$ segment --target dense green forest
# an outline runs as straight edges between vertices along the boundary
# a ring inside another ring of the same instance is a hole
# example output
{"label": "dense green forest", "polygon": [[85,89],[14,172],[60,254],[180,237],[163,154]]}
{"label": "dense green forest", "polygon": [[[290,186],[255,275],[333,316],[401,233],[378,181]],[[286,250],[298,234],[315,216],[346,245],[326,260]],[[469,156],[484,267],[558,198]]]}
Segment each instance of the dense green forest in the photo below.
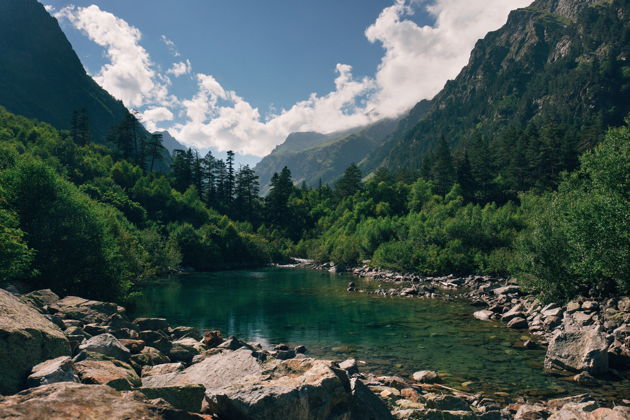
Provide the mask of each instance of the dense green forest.
{"label": "dense green forest", "polygon": [[286,260],[289,255],[351,265],[367,260],[375,267],[433,275],[478,273],[515,276],[550,299],[567,299],[579,294],[601,295],[630,292],[630,125],[609,129],[601,143],[579,157],[573,139],[561,126],[550,123],[513,133],[505,148],[488,146],[506,141],[503,136],[488,142],[482,138],[471,139],[469,146],[453,151],[443,139],[417,172],[380,169],[366,181],[358,166],[352,163],[335,185],[295,186],[288,168],[273,176],[268,196],[260,197],[257,174],[247,165],[236,169],[232,152],[224,162],[209,153],[202,157],[193,149],[175,151],[169,174],[153,170],[161,148],[160,136],[144,136],[133,116],[126,117],[109,135],[110,147],[91,143],[81,118],[75,118],[71,131],[58,131],[47,125],[1,111],[0,116],[0,275],[2,281],[22,279],[33,287],[49,287],[60,293],[123,300],[130,296],[147,280],[184,266],[200,271],[259,265]]}

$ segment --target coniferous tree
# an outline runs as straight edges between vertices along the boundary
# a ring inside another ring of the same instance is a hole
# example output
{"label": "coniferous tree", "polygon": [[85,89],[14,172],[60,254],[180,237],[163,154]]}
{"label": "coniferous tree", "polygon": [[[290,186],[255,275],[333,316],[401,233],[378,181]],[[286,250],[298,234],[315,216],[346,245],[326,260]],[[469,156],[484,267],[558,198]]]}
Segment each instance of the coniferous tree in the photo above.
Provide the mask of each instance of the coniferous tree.
{"label": "coniferous tree", "polygon": [[73,112],[71,123],[71,137],[75,143],[81,146],[85,145],[89,143],[91,138],[90,134],[89,121],[87,110],[84,108]]}
{"label": "coniferous tree", "polygon": [[346,197],[352,196],[361,189],[361,183],[362,175],[360,170],[356,164],[352,163],[345,171],[343,176],[338,180],[335,186],[335,192],[338,198],[342,199]]}
{"label": "coniferous tree", "polygon": [[257,205],[260,187],[259,184],[259,178],[254,171],[249,165],[245,165],[236,174],[234,207],[232,213],[235,215],[237,219],[246,220],[253,222],[257,221]]}
{"label": "coniferous tree", "polygon": [[433,156],[433,160],[430,173],[435,185],[436,191],[443,196],[449,192],[455,181],[455,172],[450,148],[447,143],[445,138],[441,137],[439,144]]}
{"label": "coniferous tree", "polygon": [[149,171],[152,172],[156,161],[160,159],[164,150],[166,150],[162,143],[163,143],[163,134],[159,133],[153,133],[150,138],[146,145],[148,154],[149,164]]}
{"label": "coniferous tree", "polygon": [[289,199],[294,187],[292,181],[291,171],[285,166],[280,173],[274,173],[271,180],[271,187],[269,193],[266,198],[267,219],[272,226],[283,228],[287,226],[291,223],[290,211],[288,205]]}

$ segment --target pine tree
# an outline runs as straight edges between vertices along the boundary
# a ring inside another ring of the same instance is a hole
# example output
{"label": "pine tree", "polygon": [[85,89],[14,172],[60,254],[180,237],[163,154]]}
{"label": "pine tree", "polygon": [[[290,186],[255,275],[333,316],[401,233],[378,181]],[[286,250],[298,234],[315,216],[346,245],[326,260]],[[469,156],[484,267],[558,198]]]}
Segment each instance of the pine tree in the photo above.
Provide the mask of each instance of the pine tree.
{"label": "pine tree", "polygon": [[83,109],[73,111],[71,123],[71,137],[75,143],[81,146],[88,144],[90,141],[91,135],[90,137],[89,120],[87,111],[84,107]]}
{"label": "pine tree", "polygon": [[445,138],[441,137],[440,141],[436,150],[433,155],[433,160],[430,173],[435,185],[437,193],[444,195],[449,192],[455,181],[455,170],[453,165],[453,161],[450,148],[447,143]]}
{"label": "pine tree", "polygon": [[164,150],[166,150],[162,143],[163,143],[163,134],[159,133],[153,133],[150,138],[146,145],[148,153],[149,162],[149,171],[152,172],[154,167],[155,162],[160,159]]}
{"label": "pine tree", "polygon": [[362,175],[360,170],[356,164],[352,163],[345,171],[343,176],[338,180],[335,186],[335,193],[340,200],[346,197],[352,196],[361,189],[362,185],[361,184]]}

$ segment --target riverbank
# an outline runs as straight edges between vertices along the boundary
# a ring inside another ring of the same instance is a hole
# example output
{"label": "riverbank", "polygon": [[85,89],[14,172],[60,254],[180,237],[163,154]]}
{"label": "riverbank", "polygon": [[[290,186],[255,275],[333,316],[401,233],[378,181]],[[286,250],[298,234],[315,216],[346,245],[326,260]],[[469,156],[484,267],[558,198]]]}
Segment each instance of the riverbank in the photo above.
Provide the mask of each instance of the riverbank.
{"label": "riverbank", "polygon": [[110,418],[139,417],[141,412],[149,418],[241,418],[264,419],[286,418],[325,419],[334,414],[345,419],[426,418],[486,419],[563,417],[571,414],[600,416],[595,418],[628,418],[630,411],[625,408],[600,408],[598,403],[586,395],[530,404],[514,395],[510,404],[503,404],[473,391],[461,391],[441,385],[440,374],[429,371],[417,372],[407,378],[366,374],[360,371],[360,362],[348,360],[342,362],[319,360],[308,357],[308,350],[302,346],[281,345],[267,348],[231,337],[225,339],[219,331],[200,332],[193,328],[172,326],[163,318],[128,319],[124,308],[114,304],[69,297],[61,299],[49,291],[36,291],[18,298],[0,290],[0,327],[3,331],[2,354],[11,356],[2,360],[2,393],[6,395],[22,390],[19,394],[0,399],[0,418],[68,418],[63,414],[73,410],[86,416],[111,409]]}

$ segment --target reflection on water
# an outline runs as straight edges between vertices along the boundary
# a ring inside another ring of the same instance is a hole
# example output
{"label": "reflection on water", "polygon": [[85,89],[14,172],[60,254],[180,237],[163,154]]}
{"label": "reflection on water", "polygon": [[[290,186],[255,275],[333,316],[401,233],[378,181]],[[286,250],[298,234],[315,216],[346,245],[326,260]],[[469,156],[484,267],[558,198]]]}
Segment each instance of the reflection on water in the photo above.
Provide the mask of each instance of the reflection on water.
{"label": "reflection on water", "polygon": [[[351,357],[368,362],[363,370],[389,374],[408,375],[417,370],[433,369],[445,374],[444,383],[460,388],[464,382],[470,391],[504,392],[543,397],[586,391],[565,380],[545,375],[542,370],[544,350],[523,350],[522,342],[531,338],[526,333],[510,330],[497,323],[478,321],[472,317],[473,308],[465,302],[444,302],[433,300],[377,297],[362,293],[347,293],[345,289],[349,280],[355,280],[358,288],[367,289],[379,286],[368,281],[318,271],[270,268],[261,270],[195,274],[166,279],[147,287],[134,315],[166,317],[174,325],[194,326],[200,329],[219,329],[226,335],[233,335],[268,346],[281,343],[306,345],[312,355],[340,360]],[[627,383],[602,388],[597,391],[618,394],[629,389]]]}

